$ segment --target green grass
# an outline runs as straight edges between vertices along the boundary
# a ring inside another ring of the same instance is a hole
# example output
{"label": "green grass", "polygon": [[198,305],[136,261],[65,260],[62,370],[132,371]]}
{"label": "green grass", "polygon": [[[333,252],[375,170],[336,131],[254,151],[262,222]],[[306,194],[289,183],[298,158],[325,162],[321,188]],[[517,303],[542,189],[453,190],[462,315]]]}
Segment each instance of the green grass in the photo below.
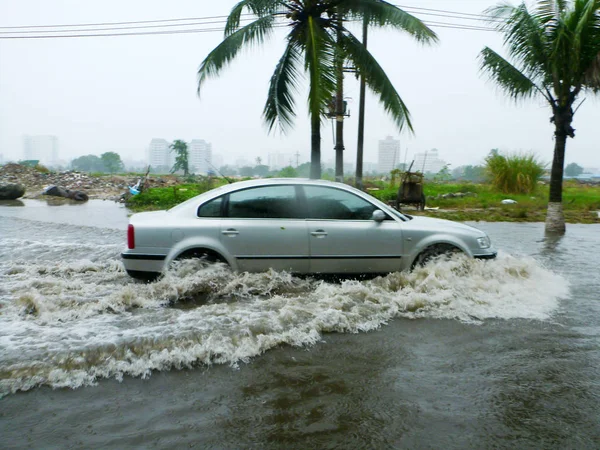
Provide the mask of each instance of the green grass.
{"label": "green grass", "polygon": [[[426,183],[424,187],[428,206],[439,210],[428,210],[422,213],[408,207],[402,209],[410,214],[419,214],[462,221],[544,222],[548,199],[548,185],[537,185],[533,194],[514,194],[510,195],[499,192],[489,184],[459,183]],[[224,179],[210,178],[201,183],[191,183],[178,185],[174,187],[152,188],[130,199],[126,205],[134,211],[143,211],[168,209],[190,198],[227,183]],[[600,223],[596,210],[600,212],[600,186],[581,185],[575,182],[566,182],[563,191],[563,204],[567,223]],[[371,195],[385,202],[395,200],[399,186],[393,186],[381,180],[366,180],[364,186],[380,190],[367,190]],[[459,192],[477,194],[471,197],[453,198],[435,198],[445,194]],[[515,200],[517,204],[503,205],[501,201],[508,198]]]}
{"label": "green grass", "polygon": [[[419,213],[409,207],[404,209],[411,214],[423,214],[453,220],[464,221],[469,220],[498,221],[543,222],[545,219],[549,189],[547,185],[537,185],[535,191],[531,194],[506,194],[499,192],[492,186],[488,184],[473,184],[469,183],[451,184],[443,184],[425,183],[424,192],[427,198],[427,207],[434,208],[439,207],[439,211],[427,211]],[[563,205],[566,221],[573,223],[600,223],[596,210],[600,212],[600,186],[581,185],[575,182],[566,182],[563,191]],[[378,191],[368,191],[375,197],[385,202],[395,200],[398,187],[386,186]],[[435,198],[444,194],[460,192],[477,194],[473,197],[451,198]],[[505,199],[517,200],[517,204],[505,205],[500,202]]]}
{"label": "green grass", "polygon": [[127,202],[127,206],[134,211],[144,211],[168,209],[193,197],[220,186],[226,183],[225,180],[213,178],[202,183],[184,184],[170,187],[158,188],[151,188],[135,196],[132,196]]}
{"label": "green grass", "polygon": [[505,156],[496,153],[491,155],[486,158],[486,170],[490,180],[495,189],[506,194],[531,194],[536,191],[538,181],[540,180],[544,173],[544,165],[540,163],[533,154],[517,154]]}

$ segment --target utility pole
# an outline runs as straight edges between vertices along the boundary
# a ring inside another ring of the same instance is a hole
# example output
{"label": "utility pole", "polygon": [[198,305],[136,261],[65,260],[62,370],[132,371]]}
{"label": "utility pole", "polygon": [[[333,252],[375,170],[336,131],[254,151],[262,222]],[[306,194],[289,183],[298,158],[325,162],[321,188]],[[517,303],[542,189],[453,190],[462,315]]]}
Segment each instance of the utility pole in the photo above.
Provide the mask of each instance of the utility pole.
{"label": "utility pole", "polygon": [[298,150],[295,154],[296,158],[296,167],[300,166],[299,165],[299,158],[300,154]]}
{"label": "utility pole", "polygon": [[[335,103],[336,123],[336,137],[335,150],[336,158],[335,179],[339,182],[343,182],[343,153],[344,149],[343,134],[344,107],[343,86],[343,81],[344,77],[343,70],[344,57],[339,45],[336,48],[335,60],[336,82],[336,99]],[[341,8],[338,8],[338,14],[337,21],[338,27],[337,31],[338,43],[341,41],[343,22]]]}
{"label": "utility pole", "polygon": [[[364,144],[365,107],[365,79],[363,73],[360,76],[360,87],[359,110],[358,127],[357,150],[356,171],[355,184],[357,188],[362,190],[364,188],[363,181],[363,166]],[[366,17],[363,17],[363,44],[366,49],[367,46],[367,39],[368,21]]]}

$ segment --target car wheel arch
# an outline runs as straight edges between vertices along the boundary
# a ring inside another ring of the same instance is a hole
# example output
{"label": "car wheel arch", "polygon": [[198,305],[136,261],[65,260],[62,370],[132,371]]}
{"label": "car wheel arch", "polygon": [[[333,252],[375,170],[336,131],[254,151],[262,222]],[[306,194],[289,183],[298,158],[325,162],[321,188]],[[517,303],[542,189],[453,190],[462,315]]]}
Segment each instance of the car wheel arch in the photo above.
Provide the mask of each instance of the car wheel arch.
{"label": "car wheel arch", "polygon": [[202,246],[196,245],[180,249],[167,259],[167,263],[172,261],[184,259],[189,258],[200,258],[205,256],[209,261],[214,262],[221,262],[233,267],[230,261],[225,257],[223,253],[216,249],[206,246]]}
{"label": "car wheel arch", "polygon": [[471,252],[469,251],[467,246],[463,244],[450,239],[442,239],[440,240],[429,240],[418,248],[418,250],[414,252],[412,259],[410,267],[413,268],[419,263],[419,258],[428,252],[440,247],[445,249],[440,253],[446,253],[454,249],[469,256],[472,256]]}

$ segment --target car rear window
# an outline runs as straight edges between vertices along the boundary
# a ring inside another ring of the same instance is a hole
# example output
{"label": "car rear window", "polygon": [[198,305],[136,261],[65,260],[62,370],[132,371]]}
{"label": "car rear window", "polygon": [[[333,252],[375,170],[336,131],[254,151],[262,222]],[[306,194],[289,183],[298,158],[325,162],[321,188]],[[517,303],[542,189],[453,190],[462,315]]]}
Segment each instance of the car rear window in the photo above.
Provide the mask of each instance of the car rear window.
{"label": "car rear window", "polygon": [[221,212],[223,197],[219,197],[208,202],[201,205],[198,209],[198,214],[197,212],[198,217],[221,217]]}
{"label": "car rear window", "polygon": [[229,193],[228,212],[228,217],[233,218],[300,218],[300,213],[296,196],[296,190],[294,186],[290,185],[282,185],[278,186],[269,186],[253,188],[235,192]]}

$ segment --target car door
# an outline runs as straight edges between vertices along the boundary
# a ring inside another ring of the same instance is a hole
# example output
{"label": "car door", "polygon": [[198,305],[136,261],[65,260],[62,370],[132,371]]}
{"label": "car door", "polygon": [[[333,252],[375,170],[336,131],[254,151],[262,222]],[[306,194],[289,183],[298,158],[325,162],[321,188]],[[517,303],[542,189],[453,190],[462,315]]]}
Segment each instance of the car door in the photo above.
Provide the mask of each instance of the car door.
{"label": "car door", "polygon": [[309,268],[308,236],[304,214],[300,209],[296,192],[297,188],[293,185],[272,185],[245,189],[229,193],[226,200],[225,213],[221,223],[221,242],[236,261],[240,271],[261,271],[270,268],[298,273],[306,273]]}
{"label": "car door", "polygon": [[378,210],[377,206],[350,192],[333,187],[308,185],[303,187],[307,205],[307,224],[309,236],[310,262],[310,271],[316,273],[380,273],[401,270],[403,249],[401,223],[390,217],[380,223],[372,219],[373,211]]}

